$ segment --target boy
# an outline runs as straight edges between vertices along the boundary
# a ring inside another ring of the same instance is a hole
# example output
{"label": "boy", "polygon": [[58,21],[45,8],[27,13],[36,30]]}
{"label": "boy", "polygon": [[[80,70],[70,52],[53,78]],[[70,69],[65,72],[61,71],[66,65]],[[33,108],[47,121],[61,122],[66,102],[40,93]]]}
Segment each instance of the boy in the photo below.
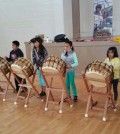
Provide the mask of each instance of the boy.
{"label": "boy", "polygon": [[[13,63],[16,59],[20,57],[24,57],[24,55],[20,48],[19,49],[20,43],[19,42],[15,40],[15,41],[12,42],[12,46],[13,50],[10,52],[9,59],[7,56],[6,58],[8,61]],[[19,84],[15,78],[16,92],[18,92],[19,88]],[[23,78],[21,78],[17,76],[17,77],[21,83],[22,79]],[[25,80],[24,83],[26,83]]]}

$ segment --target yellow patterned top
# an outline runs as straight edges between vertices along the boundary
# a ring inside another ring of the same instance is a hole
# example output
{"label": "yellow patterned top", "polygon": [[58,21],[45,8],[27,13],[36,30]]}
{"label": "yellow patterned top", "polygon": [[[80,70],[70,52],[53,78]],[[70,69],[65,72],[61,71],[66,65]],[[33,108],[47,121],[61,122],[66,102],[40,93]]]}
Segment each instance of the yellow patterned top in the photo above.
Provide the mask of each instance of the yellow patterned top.
{"label": "yellow patterned top", "polygon": [[119,77],[120,67],[120,59],[119,58],[115,58],[111,59],[107,58],[105,59],[105,63],[109,64],[107,65],[112,65],[114,69],[113,68],[114,75],[114,79],[119,79],[120,75]]}

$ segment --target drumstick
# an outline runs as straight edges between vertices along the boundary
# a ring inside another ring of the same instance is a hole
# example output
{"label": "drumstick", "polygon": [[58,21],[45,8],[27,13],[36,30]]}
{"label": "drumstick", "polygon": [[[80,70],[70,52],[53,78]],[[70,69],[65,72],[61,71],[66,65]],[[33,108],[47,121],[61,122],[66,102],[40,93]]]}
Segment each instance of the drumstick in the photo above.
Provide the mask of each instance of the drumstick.
{"label": "drumstick", "polygon": [[35,64],[34,67],[34,73],[37,69],[37,66]]}
{"label": "drumstick", "polygon": [[39,58],[37,53],[36,49],[34,49],[36,57]]}
{"label": "drumstick", "polygon": [[7,47],[6,49],[6,56],[7,54]]}

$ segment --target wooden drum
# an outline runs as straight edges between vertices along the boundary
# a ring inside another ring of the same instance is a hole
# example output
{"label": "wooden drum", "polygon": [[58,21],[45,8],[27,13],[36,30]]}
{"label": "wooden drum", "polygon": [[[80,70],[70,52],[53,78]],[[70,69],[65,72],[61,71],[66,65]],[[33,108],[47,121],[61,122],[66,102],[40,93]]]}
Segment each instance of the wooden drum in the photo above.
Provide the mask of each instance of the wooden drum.
{"label": "wooden drum", "polygon": [[5,75],[9,73],[11,71],[9,69],[10,65],[8,61],[4,58],[0,57],[0,68],[3,72]]}
{"label": "wooden drum", "polygon": [[43,64],[42,70],[43,72],[52,73],[58,73],[60,71],[63,77],[64,75],[65,77],[66,69],[66,63],[61,59],[57,57],[53,56],[49,56],[45,61]]}
{"label": "wooden drum", "polygon": [[103,80],[104,82],[105,78],[109,79],[110,82],[113,78],[113,67],[108,65],[109,64],[104,63],[100,61],[94,61],[88,65],[85,70],[85,73],[86,77],[92,78],[97,80],[96,81],[88,80],[90,84],[96,87],[105,87],[106,85],[106,83],[98,81],[101,80]]}
{"label": "wooden drum", "polygon": [[24,58],[19,58],[11,65],[11,69],[15,72],[17,73],[15,74],[22,78],[25,78],[25,76],[22,71],[22,70],[26,73],[27,77],[29,77],[33,75],[34,69],[34,68],[31,62]]}

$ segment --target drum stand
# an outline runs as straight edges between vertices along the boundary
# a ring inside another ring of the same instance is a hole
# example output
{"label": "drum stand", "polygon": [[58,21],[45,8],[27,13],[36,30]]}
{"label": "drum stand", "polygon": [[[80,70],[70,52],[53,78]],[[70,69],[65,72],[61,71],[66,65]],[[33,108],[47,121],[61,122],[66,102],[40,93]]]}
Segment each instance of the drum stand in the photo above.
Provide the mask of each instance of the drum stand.
{"label": "drum stand", "polygon": [[[25,71],[23,69],[20,71],[15,71],[11,69],[11,71],[15,78],[18,82],[20,87],[15,100],[14,104],[16,105],[18,101],[19,97],[21,99],[25,99],[25,102],[24,107],[28,107],[28,104],[31,93],[31,91],[34,91],[39,97],[39,92],[37,90],[34,85],[35,75],[36,75],[36,71],[33,73],[31,81],[30,79],[27,75]],[[18,74],[21,74],[25,76],[22,80],[21,83],[19,80],[16,75]],[[23,90],[25,93],[25,97],[20,95]],[[26,79],[27,80],[29,84],[24,84],[24,79]],[[27,88],[27,91],[24,89]]]}
{"label": "drum stand", "polygon": [[[109,102],[109,100],[111,100],[112,106],[115,112],[116,110],[114,103],[113,96],[111,92],[111,84],[109,80],[107,78],[104,80],[97,79],[91,78],[86,77],[84,73],[83,72],[82,76],[84,83],[88,93],[88,98],[86,110],[85,117],[89,117],[88,116],[89,109],[91,109],[95,108],[99,110],[103,110],[104,111],[103,116],[103,121],[106,121],[107,110]],[[106,88],[107,92],[105,93],[103,93],[99,91],[95,91],[93,90],[94,86],[93,85],[89,85],[88,82],[88,80],[99,82],[106,83]],[[106,99],[106,100],[105,104],[104,109],[98,108],[95,107],[97,103],[98,102],[94,102],[93,99],[93,95],[94,95],[97,94],[105,97]]]}
{"label": "drum stand", "polygon": [[[59,113],[62,113],[62,109],[64,100],[64,95],[68,95],[67,96],[68,99],[66,100],[69,104],[71,108],[73,106],[71,102],[71,100],[66,91],[65,83],[62,74],[61,76],[61,72],[56,73],[52,73],[48,72],[50,73],[46,72],[43,72],[41,68],[41,73],[43,78],[44,78],[46,85],[47,97],[46,98],[45,111],[48,111],[48,104],[50,103],[55,104],[59,104],[60,106]],[[56,78],[60,78],[60,79],[62,86],[61,88],[57,88],[52,86],[53,84],[53,79]],[[55,92],[59,92],[63,95],[61,95],[61,100],[59,102],[55,101],[55,100],[53,96],[52,91],[54,92],[57,91]],[[50,83],[48,84],[47,76],[48,77],[49,75],[50,79]],[[50,102],[50,96],[52,100]]]}
{"label": "drum stand", "polygon": [[3,80],[3,82],[1,79],[0,84],[0,85],[4,85],[5,85],[5,89],[1,89],[3,88],[0,86],[0,95],[3,95],[3,101],[7,100],[6,99],[8,89],[9,85],[15,90],[15,88],[10,80],[11,76],[11,72],[8,73],[8,75],[4,73],[4,72],[0,67],[0,71],[2,75],[6,80],[7,81]]}

